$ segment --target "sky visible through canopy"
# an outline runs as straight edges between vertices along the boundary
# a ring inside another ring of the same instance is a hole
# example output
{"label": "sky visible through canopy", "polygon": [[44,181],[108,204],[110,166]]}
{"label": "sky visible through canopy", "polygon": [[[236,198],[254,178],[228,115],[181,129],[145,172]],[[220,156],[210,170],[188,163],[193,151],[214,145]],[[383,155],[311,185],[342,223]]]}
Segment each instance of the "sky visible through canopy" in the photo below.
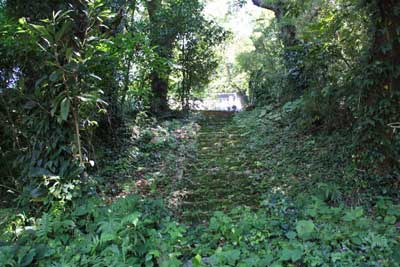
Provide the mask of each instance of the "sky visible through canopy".
{"label": "sky visible through canopy", "polygon": [[221,63],[206,91],[206,98],[217,100],[218,93],[237,93],[237,87],[240,87],[242,91],[246,91],[248,83],[248,74],[240,69],[236,59],[239,54],[252,52],[255,48],[251,39],[257,36],[258,25],[268,23],[273,17],[273,13],[261,8],[254,6],[250,0],[241,8],[233,5],[234,0],[211,0],[207,2],[204,12],[207,17],[216,21],[228,31],[232,34],[228,42],[221,46],[219,53],[221,57]]}
{"label": "sky visible through canopy", "polygon": [[248,51],[253,49],[252,43],[250,39],[257,20],[266,12],[263,10],[254,6],[249,0],[246,5],[236,11],[230,12],[232,9],[232,0],[210,0],[205,9],[205,14],[216,20],[233,34],[233,39],[231,44],[226,47],[226,56],[229,63],[234,63],[235,56],[242,52]]}

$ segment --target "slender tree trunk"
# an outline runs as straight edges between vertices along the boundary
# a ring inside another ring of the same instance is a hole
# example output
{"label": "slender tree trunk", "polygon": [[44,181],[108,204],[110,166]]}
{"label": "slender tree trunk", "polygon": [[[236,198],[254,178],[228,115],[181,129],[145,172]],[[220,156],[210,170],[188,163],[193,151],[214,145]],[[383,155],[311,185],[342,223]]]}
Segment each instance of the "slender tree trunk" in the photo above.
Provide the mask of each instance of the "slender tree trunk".
{"label": "slender tree trunk", "polygon": [[184,36],[182,40],[181,50],[182,54],[182,85],[180,95],[181,93],[181,107],[183,111],[187,111],[190,109],[189,104],[190,88],[189,73],[187,64],[189,63],[188,60],[186,52],[186,45],[185,47],[186,40],[186,36]]}
{"label": "slender tree trunk", "polygon": [[83,165],[82,146],[81,143],[80,130],[79,121],[79,117],[78,113],[75,108],[74,106],[72,109],[75,131],[76,143],[78,151],[78,156],[80,163],[80,165]]}
{"label": "slender tree trunk", "polygon": [[129,56],[126,61],[127,67],[125,71],[124,78],[124,88],[121,97],[121,105],[124,105],[126,100],[127,95],[129,90],[130,80],[130,75],[132,64],[132,56]]}

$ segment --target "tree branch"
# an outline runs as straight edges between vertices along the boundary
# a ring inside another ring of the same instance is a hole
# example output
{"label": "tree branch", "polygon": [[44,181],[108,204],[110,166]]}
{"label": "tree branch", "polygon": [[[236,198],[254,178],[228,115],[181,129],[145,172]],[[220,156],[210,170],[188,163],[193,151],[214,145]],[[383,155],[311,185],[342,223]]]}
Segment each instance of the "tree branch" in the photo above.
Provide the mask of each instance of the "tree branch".
{"label": "tree branch", "polygon": [[252,0],[253,4],[256,6],[266,9],[270,10],[276,13],[278,10],[277,6],[273,4],[269,4],[264,2],[264,0]]}

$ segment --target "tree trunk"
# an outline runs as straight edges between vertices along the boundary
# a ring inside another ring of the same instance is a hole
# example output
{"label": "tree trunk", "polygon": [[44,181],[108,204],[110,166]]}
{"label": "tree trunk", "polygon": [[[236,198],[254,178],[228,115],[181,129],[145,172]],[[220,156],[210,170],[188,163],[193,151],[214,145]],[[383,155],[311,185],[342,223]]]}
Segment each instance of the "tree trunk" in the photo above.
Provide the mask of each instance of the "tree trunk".
{"label": "tree trunk", "polygon": [[[161,0],[150,0],[146,1],[146,5],[148,12],[151,26],[150,31],[151,46],[156,48],[157,53],[160,58],[169,59],[172,49],[172,45],[175,37],[171,39],[169,35],[161,39],[160,33],[160,29],[165,26],[163,21],[159,17],[159,13],[162,6]],[[151,84],[151,88],[152,94],[150,111],[155,114],[160,114],[164,112],[169,111],[168,98],[168,80],[170,71],[166,65],[165,70],[155,69],[154,68],[150,76]]]}
{"label": "tree trunk", "polygon": [[400,76],[398,75],[400,71],[396,68],[400,65],[400,12],[398,11],[400,8],[400,3],[395,0],[378,0],[377,4],[379,11],[376,25],[372,51],[371,56],[371,62],[388,62],[388,72],[385,78],[377,88],[380,92],[385,86],[389,87],[389,91],[397,89],[400,90]]}
{"label": "tree trunk", "polygon": [[284,48],[284,55],[283,53],[284,63],[285,67],[288,73],[288,80],[290,87],[294,89],[294,97],[298,97],[302,95],[306,87],[306,78],[304,74],[303,67],[299,64],[299,60],[301,56],[301,51],[298,51],[295,46],[301,43],[297,38],[297,30],[295,25],[286,23],[282,21],[287,10],[284,1],[278,0],[274,1],[274,3],[266,3],[262,0],[252,0],[253,4],[257,6],[274,12],[275,16],[280,28],[279,31],[279,37],[283,44]]}
{"label": "tree trunk", "polygon": [[168,96],[168,82],[166,78],[162,77],[160,77],[160,75],[157,71],[153,71],[150,78],[151,78],[152,97],[151,102],[151,112],[155,114],[160,114],[169,110],[168,99],[167,94]]}
{"label": "tree trunk", "polygon": [[[289,24],[283,23],[280,27],[280,38],[285,47],[286,48],[290,48],[289,47],[299,43],[299,42],[296,36],[296,27],[297,26]],[[281,23],[284,16],[285,11],[286,12],[284,3],[279,0],[274,3],[275,4],[270,3],[266,3],[265,4],[263,0],[252,0],[253,4],[257,6],[271,11],[274,12],[276,19],[278,23]]]}
{"label": "tree trunk", "polygon": [[400,9],[400,3],[396,0],[376,0],[372,10],[374,14],[374,21],[373,28],[374,32],[370,54],[368,61],[369,70],[367,74],[366,80],[373,81],[373,85],[362,87],[362,95],[361,102],[363,121],[367,119],[372,122],[362,128],[360,135],[360,150],[365,151],[365,144],[374,150],[379,151],[381,163],[381,168],[387,170],[394,166],[398,161],[395,153],[394,134],[393,129],[388,125],[399,122],[400,106],[399,107],[400,97],[400,34],[397,29],[400,29],[400,14],[395,11]]}

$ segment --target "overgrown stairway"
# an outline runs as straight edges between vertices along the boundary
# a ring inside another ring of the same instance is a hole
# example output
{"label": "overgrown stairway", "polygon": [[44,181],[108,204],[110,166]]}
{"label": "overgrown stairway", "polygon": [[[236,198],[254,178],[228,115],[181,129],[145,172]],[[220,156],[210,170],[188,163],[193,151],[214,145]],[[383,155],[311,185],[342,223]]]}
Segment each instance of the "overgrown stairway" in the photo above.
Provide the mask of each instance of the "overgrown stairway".
{"label": "overgrown stairway", "polygon": [[198,223],[212,215],[213,212],[219,210],[224,211],[228,211],[238,206],[245,206],[254,207],[258,205],[259,201],[259,189],[252,175],[254,171],[252,164],[252,160],[248,158],[243,148],[246,144],[243,136],[241,135],[240,130],[235,124],[233,118],[233,113],[227,112],[204,112],[204,118],[200,123],[201,129],[198,134],[197,143],[197,160],[190,165],[189,172],[185,176],[190,178],[191,184],[187,190],[187,194],[183,204],[183,219],[188,222],[194,223]]}

